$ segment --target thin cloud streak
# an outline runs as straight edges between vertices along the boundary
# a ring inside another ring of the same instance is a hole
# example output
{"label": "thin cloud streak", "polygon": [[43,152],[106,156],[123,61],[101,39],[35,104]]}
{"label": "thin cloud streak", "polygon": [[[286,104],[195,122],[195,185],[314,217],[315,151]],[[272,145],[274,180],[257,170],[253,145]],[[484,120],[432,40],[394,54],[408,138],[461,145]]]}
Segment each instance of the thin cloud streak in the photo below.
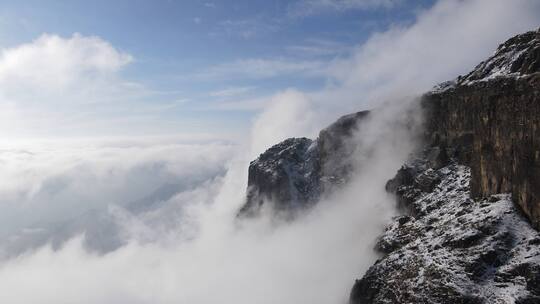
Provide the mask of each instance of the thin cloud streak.
{"label": "thin cloud streak", "polygon": [[288,16],[294,18],[301,18],[319,14],[323,14],[331,12],[341,12],[349,10],[363,10],[386,9],[390,9],[394,8],[404,1],[400,0],[302,0],[298,2],[291,4],[288,9]]}
{"label": "thin cloud streak", "polygon": [[232,77],[236,78],[257,79],[292,76],[295,75],[302,75],[306,77],[321,77],[327,75],[326,71],[328,62],[322,61],[304,61],[285,58],[268,59],[256,58],[251,59],[243,59],[214,66],[207,69],[196,76],[203,79],[220,79]]}

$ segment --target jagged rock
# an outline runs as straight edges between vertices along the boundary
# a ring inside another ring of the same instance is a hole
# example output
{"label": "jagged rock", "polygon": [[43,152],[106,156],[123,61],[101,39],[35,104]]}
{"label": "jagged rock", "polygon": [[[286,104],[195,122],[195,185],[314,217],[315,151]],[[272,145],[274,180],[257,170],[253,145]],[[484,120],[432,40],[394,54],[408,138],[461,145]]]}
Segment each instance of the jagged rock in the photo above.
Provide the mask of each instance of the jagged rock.
{"label": "jagged rock", "polygon": [[498,77],[518,76],[527,75],[540,71],[540,29],[525,33],[511,38],[499,46],[494,55],[487,60],[482,62],[472,71],[463,77],[459,77],[456,82],[459,85],[465,85],[480,81],[484,81]]}
{"label": "jagged rock", "polygon": [[398,171],[395,177],[391,179],[386,183],[385,188],[386,191],[395,194],[400,186],[406,186],[414,184],[414,177],[416,173],[413,167],[407,165],[403,165]]}
{"label": "jagged rock", "polygon": [[306,138],[290,138],[272,147],[262,154],[249,165],[247,202],[239,212],[243,215],[252,215],[256,213],[266,200],[272,202],[275,209],[281,211],[305,207],[318,199],[320,191],[319,174],[320,170],[318,145],[313,140]]}
{"label": "jagged rock", "polygon": [[415,186],[421,190],[422,191],[427,192],[431,192],[436,185],[440,182],[440,178],[435,170],[431,169],[431,168],[417,175],[414,179]]}
{"label": "jagged rock", "polygon": [[410,206],[416,211],[414,216],[399,216],[386,230],[377,243],[377,250],[387,254],[368,270],[362,279],[356,281],[351,292],[350,300],[351,304],[370,303],[514,303],[539,303],[540,297],[538,281],[540,277],[540,246],[529,245],[536,242],[539,235],[527,222],[512,202],[510,195],[502,194],[477,201],[470,200],[469,184],[471,171],[469,167],[452,163],[438,170],[416,168],[419,172],[414,178],[435,171],[441,182],[429,192],[419,189],[417,184],[408,187],[404,194],[412,192],[419,193]]}
{"label": "jagged rock", "polygon": [[247,201],[239,211],[239,215],[255,215],[265,202],[271,202],[274,210],[290,213],[306,208],[318,201],[323,193],[328,193],[346,182],[352,170],[351,164],[349,159],[354,150],[350,139],[361,120],[368,116],[368,110],[341,117],[334,123],[321,131],[318,138],[314,140],[306,138],[294,138],[288,139],[268,149],[255,160],[251,162],[249,167]]}
{"label": "jagged rock", "polygon": [[417,229],[417,225],[414,224],[414,217],[405,215],[397,217],[393,223],[386,228],[385,232],[378,240],[374,248],[380,252],[387,254],[394,251],[400,248],[414,240],[421,232]]}
{"label": "jagged rock", "polygon": [[495,193],[511,192],[515,201],[521,208],[536,228],[540,229],[540,136],[539,132],[540,128],[540,30],[516,36],[501,45],[493,56],[479,65],[467,76],[458,78],[453,85],[425,94],[422,103],[426,112],[426,136],[428,141],[446,153],[448,157],[453,157],[472,168],[471,192],[474,197],[485,197]]}

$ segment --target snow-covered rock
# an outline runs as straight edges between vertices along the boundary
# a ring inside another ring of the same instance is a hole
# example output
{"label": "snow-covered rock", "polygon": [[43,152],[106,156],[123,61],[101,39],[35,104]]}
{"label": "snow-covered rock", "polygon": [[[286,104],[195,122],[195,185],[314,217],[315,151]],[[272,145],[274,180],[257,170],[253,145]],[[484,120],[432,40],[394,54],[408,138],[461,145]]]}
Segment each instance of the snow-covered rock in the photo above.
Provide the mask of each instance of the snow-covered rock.
{"label": "snow-covered rock", "polygon": [[468,85],[500,78],[510,77],[517,78],[532,74],[540,71],[540,27],[539,29],[521,34],[511,38],[499,46],[493,55],[486,60],[477,65],[473,70],[466,75],[457,77],[456,79],[439,84],[433,88],[432,92],[439,93],[457,86],[464,85]]}
{"label": "snow-covered rock", "polygon": [[[356,281],[351,294],[351,303],[540,303],[540,234],[532,228],[513,203],[509,194],[501,194],[478,200],[471,199],[469,190],[470,168],[453,162],[437,170],[427,167],[425,159],[417,159],[405,166],[407,172],[414,172],[411,180],[401,179],[401,184],[394,188],[409,214],[398,217],[388,227],[377,243],[377,249],[385,255],[371,267],[362,279]],[[426,188],[416,181],[422,176],[438,176],[429,180],[439,180],[437,184]]]}
{"label": "snow-covered rock", "polygon": [[477,65],[473,71],[463,77],[457,79],[457,85],[467,85],[476,82],[489,80],[498,77],[517,77],[534,73],[540,71],[540,29],[515,36],[499,46],[494,55]]}

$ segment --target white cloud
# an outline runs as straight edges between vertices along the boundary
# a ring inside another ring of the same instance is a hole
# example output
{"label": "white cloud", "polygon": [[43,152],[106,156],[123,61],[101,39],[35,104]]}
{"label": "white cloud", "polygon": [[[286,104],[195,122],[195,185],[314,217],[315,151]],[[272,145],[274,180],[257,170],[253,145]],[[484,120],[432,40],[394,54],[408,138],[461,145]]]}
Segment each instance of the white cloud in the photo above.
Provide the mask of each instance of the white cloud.
{"label": "white cloud", "polygon": [[78,84],[82,81],[87,81],[112,74],[133,60],[131,55],[118,51],[107,42],[97,37],[86,37],[76,33],[71,38],[63,38],[57,35],[43,34],[33,42],[2,50],[0,54],[0,85],[3,92],[17,90],[64,90],[69,87]]}
{"label": "white cloud", "polygon": [[[410,25],[395,26],[384,32],[376,33],[366,42],[355,49],[350,57],[334,61],[328,69],[330,78],[334,80],[335,85],[312,95],[316,102],[324,107],[323,113],[339,112],[344,113],[357,109],[371,107],[385,101],[398,99],[404,96],[413,96],[425,92],[437,83],[452,79],[471,70],[474,66],[492,54],[498,45],[516,34],[537,28],[540,23],[540,2],[525,0],[514,1],[510,8],[504,0],[485,1],[481,0],[460,1],[454,0],[441,0],[428,10],[419,12],[416,22]],[[339,101],[340,106],[327,102],[330,100]]]}
{"label": "white cloud", "polygon": [[[12,244],[6,241],[25,228],[50,228],[66,222],[92,211],[106,212],[106,208],[112,205],[127,206],[142,199],[164,195],[172,195],[171,186],[178,192],[190,191],[224,174],[227,161],[231,159],[235,147],[230,144],[211,141],[203,142],[200,137],[194,141],[175,138],[151,139],[123,139],[67,141],[48,141],[20,143],[3,142],[0,157],[1,177],[5,182],[0,185],[0,214],[3,230],[0,234],[0,257],[4,249],[8,251],[15,245],[24,247],[24,242],[33,240],[22,239]],[[81,225],[85,226],[83,216]],[[147,204],[152,202],[142,201]]]}
{"label": "white cloud", "polygon": [[303,93],[299,91],[290,89],[274,96],[267,102],[263,112],[259,116],[256,120],[251,131],[252,147],[251,158],[255,158],[259,153],[261,153],[273,145],[289,137],[302,137],[315,135],[317,131],[315,126],[314,117],[308,97]]}
{"label": "white cloud", "polygon": [[152,132],[151,127],[162,132],[165,128],[170,135],[179,129],[171,130],[171,122],[156,119],[160,113],[180,104],[175,102],[164,105],[163,100],[181,99],[178,92],[162,92],[148,89],[145,85],[126,79],[122,72],[124,67],[134,61],[131,55],[116,48],[102,38],[77,34],[67,37],[49,34],[44,34],[31,42],[0,50],[0,119],[0,133],[2,137],[83,136],[120,135],[132,133],[144,124],[145,133]]}
{"label": "white cloud", "polygon": [[[0,270],[0,281],[7,291],[0,294],[0,301],[12,303],[52,303],[77,301],[81,303],[209,303],[219,301],[225,303],[291,303],[324,303],[345,302],[352,282],[359,271],[366,268],[376,256],[372,251],[374,229],[378,231],[391,213],[390,197],[384,195],[384,189],[374,185],[388,177],[379,170],[366,180],[358,180],[339,196],[321,204],[311,213],[295,222],[278,226],[266,221],[236,222],[234,216],[243,200],[246,179],[245,164],[233,164],[227,176],[219,185],[217,193],[211,196],[212,203],[208,206],[206,193],[212,193],[211,187],[202,187],[180,200],[195,205],[188,212],[188,218],[180,218],[195,226],[194,238],[183,240],[176,228],[163,232],[158,243],[144,243],[133,241],[113,252],[103,255],[88,253],[76,239],[60,250],[55,251],[47,248],[4,262]],[[382,159],[371,163],[375,169]],[[32,288],[32,293],[27,293],[27,288]],[[124,223],[135,227],[139,224]]]}

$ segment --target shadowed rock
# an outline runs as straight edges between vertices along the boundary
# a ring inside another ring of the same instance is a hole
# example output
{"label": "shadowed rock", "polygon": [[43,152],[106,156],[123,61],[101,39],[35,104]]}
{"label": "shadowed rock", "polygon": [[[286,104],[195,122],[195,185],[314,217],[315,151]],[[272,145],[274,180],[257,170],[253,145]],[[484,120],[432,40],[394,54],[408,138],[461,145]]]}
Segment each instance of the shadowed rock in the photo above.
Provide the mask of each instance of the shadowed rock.
{"label": "shadowed rock", "polygon": [[290,138],[272,147],[263,153],[255,160],[250,163],[248,177],[248,188],[246,202],[239,212],[240,216],[255,216],[266,202],[271,203],[271,208],[275,211],[284,211],[289,214],[310,207],[320,199],[322,194],[331,192],[335,187],[345,184],[352,171],[350,158],[355,149],[350,143],[350,138],[358,127],[358,123],[368,115],[368,110],[341,117],[334,123],[321,131],[318,138],[314,140],[306,138]]}

